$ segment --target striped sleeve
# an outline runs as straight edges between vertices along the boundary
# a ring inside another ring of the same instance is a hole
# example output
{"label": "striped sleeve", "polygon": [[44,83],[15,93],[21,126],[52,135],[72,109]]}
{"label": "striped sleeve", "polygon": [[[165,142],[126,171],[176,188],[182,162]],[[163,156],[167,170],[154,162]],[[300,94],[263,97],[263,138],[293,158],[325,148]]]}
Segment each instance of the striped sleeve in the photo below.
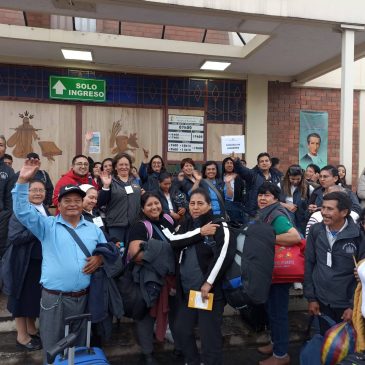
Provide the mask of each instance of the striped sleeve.
{"label": "striped sleeve", "polygon": [[226,257],[228,249],[230,238],[230,233],[226,222],[222,222],[223,229],[224,235],[224,242],[218,258],[213,267],[206,281],[211,285],[213,285]]}

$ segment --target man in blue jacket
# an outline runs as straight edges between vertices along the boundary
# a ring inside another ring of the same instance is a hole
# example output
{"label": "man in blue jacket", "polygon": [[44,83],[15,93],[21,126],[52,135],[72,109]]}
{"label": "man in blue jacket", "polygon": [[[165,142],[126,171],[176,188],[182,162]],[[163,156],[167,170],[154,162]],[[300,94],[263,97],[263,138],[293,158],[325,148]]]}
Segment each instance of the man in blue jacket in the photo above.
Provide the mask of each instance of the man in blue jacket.
{"label": "man in blue jacket", "polygon": [[[86,311],[91,274],[101,266],[103,260],[101,256],[93,256],[87,257],[78,244],[67,229],[73,230],[79,237],[91,255],[97,244],[106,242],[104,235],[100,229],[94,224],[85,220],[82,215],[82,200],[85,194],[77,185],[67,185],[61,188],[58,197],[60,214],[55,217],[46,217],[38,214],[35,208],[29,204],[28,197],[29,182],[39,169],[40,164],[38,159],[27,159],[20,171],[17,182],[12,192],[14,213],[19,221],[33,233],[41,242],[43,256],[41,278],[42,290],[40,320],[40,331],[43,347],[45,352],[64,336],[64,319],[69,316],[82,314]],[[82,334],[78,344],[82,344]]]}
{"label": "man in blue jacket", "polygon": [[304,295],[308,301],[308,309],[311,315],[325,314],[337,322],[352,320],[352,311],[353,297],[356,286],[356,281],[354,275],[354,260],[362,260],[365,256],[365,236],[358,225],[354,223],[350,215],[352,203],[348,195],[343,192],[331,192],[324,196],[321,210],[324,222],[315,224],[310,229],[306,246],[305,262]]}

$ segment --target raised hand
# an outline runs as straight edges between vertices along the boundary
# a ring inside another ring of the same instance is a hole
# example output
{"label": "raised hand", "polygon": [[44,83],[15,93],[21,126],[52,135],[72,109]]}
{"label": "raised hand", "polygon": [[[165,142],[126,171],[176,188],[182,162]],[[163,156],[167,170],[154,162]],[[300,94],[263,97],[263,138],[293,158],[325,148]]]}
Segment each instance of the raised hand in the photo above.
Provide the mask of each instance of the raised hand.
{"label": "raised hand", "polygon": [[149,150],[142,148],[143,150],[144,156],[147,160],[149,156]]}
{"label": "raised hand", "polygon": [[85,134],[85,141],[90,142],[93,136],[93,131],[87,131]]}
{"label": "raised hand", "polygon": [[202,180],[202,174],[197,170],[193,170],[193,173],[192,174],[195,179],[195,180],[200,181]]}
{"label": "raised hand", "polygon": [[100,178],[104,188],[106,188],[106,189],[110,187],[112,180],[112,176],[106,171],[101,171],[100,176]]}
{"label": "raised hand", "polygon": [[16,182],[21,183],[26,183],[33,178],[36,173],[39,169],[40,165],[40,161],[37,159],[29,159],[25,160],[24,164],[19,173],[18,181]]}

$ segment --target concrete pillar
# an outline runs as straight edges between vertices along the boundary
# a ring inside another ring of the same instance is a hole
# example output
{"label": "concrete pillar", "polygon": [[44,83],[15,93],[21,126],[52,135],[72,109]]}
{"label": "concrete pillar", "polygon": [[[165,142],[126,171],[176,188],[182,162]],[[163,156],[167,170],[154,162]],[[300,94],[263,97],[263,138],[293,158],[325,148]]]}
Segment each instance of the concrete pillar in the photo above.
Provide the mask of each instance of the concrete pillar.
{"label": "concrete pillar", "polygon": [[353,26],[344,24],[346,25],[341,25],[342,31],[342,39],[341,62],[342,69],[341,74],[341,110],[340,133],[340,163],[346,166],[347,171],[346,176],[348,185],[352,183],[352,165],[353,117],[353,102],[354,80],[354,47],[355,31]]}
{"label": "concrete pillar", "polygon": [[359,154],[358,167],[359,175],[360,175],[365,166],[365,112],[365,92],[363,89],[361,92],[360,90],[359,103]]}
{"label": "concrete pillar", "polygon": [[254,75],[248,75],[247,84],[246,127],[246,158],[248,167],[253,167],[257,163],[256,158],[259,153],[267,151],[267,125],[268,103],[268,81],[265,77]]}

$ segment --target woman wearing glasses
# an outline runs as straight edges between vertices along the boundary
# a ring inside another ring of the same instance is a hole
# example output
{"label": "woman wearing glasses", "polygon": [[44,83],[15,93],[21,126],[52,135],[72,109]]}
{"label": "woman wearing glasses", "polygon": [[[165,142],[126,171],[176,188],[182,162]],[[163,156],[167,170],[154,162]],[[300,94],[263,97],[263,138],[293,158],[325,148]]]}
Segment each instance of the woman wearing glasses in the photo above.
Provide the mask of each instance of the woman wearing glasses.
{"label": "woman wearing glasses", "polygon": [[291,165],[286,172],[282,182],[278,183],[281,190],[280,199],[281,205],[287,209],[290,215],[292,221],[300,233],[304,236],[305,234],[305,227],[306,221],[305,216],[307,208],[308,210],[309,199],[314,189],[306,180],[304,177],[304,173],[299,165]]}
{"label": "woman wearing glasses", "polygon": [[[16,343],[18,348],[27,351],[39,350],[42,346],[40,340],[35,324],[35,319],[39,317],[41,292],[40,280],[42,257],[42,250],[40,242],[29,230],[20,223],[14,215],[10,218],[8,241],[11,246],[8,249],[12,250],[7,263],[11,269],[6,281],[9,285],[9,295],[7,308],[15,319],[17,331],[17,338]],[[29,201],[37,210],[41,215],[48,216],[50,215],[47,209],[43,204],[46,196],[46,191],[44,182],[39,180],[32,180],[29,185]]]}

